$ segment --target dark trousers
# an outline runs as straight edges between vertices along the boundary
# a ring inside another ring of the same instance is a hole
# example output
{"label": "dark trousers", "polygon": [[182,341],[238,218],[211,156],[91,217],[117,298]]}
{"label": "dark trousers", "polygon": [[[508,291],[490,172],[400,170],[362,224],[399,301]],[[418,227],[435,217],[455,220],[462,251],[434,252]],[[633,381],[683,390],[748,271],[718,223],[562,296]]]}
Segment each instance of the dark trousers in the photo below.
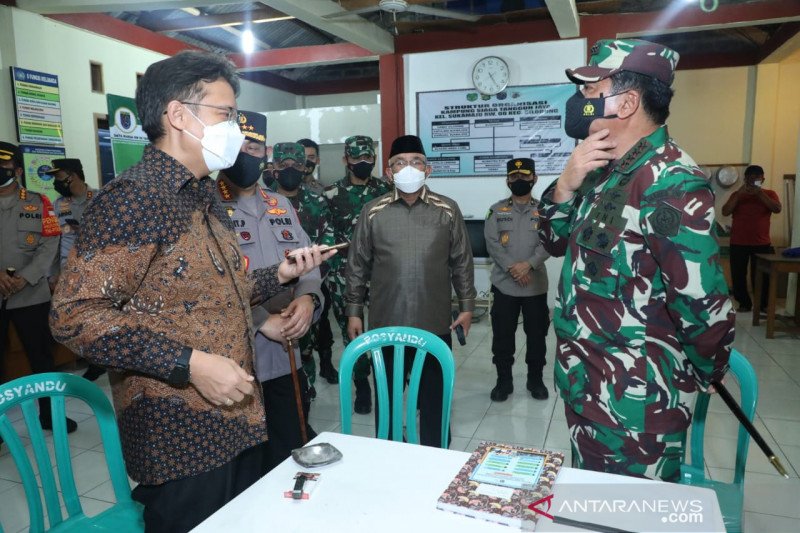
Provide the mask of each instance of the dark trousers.
{"label": "dark trousers", "polygon": [[318,329],[316,346],[314,347],[319,352],[327,350],[331,350],[334,341],[332,332],[328,317],[331,306],[331,295],[327,285],[327,283],[322,282],[321,289],[325,302],[317,325]]}
{"label": "dark trousers", "polygon": [[493,363],[500,368],[510,369],[514,362],[514,355],[516,351],[515,338],[520,312],[523,318],[523,327],[527,340],[526,356],[525,360],[528,366],[528,373],[541,375],[543,367],[546,363],[546,337],[550,322],[546,294],[524,297],[508,296],[492,285],[492,291],[494,299],[491,311],[491,321],[493,333],[492,347]]}
{"label": "dark trousers", "polygon": [[[443,380],[441,365],[432,355],[426,355],[420,380],[418,404],[420,428],[419,430],[420,444],[440,448],[441,440]],[[393,438],[391,413],[393,392],[393,371],[394,351],[393,347],[386,347],[382,349],[387,376],[390,412],[389,417],[389,438]],[[404,351],[404,389],[407,384],[416,351],[416,348],[406,347]],[[379,417],[376,385],[375,390],[375,413],[376,435]],[[452,349],[451,334],[437,335]],[[452,441],[452,435],[449,435],[448,444]]]}
{"label": "dark trousers", "polygon": [[[0,313],[0,373],[4,367],[5,355],[8,343],[8,337],[9,323],[14,324],[16,331],[26,353],[32,372],[37,373],[50,372],[54,370],[54,362],[51,350],[52,338],[50,332],[48,321],[50,302],[12,309],[3,309]],[[39,402],[41,416],[50,418],[50,404],[48,398],[42,398]]]}
{"label": "dark trousers", "polygon": [[145,506],[144,513],[145,530],[149,533],[177,533],[191,530],[246,489],[264,475],[264,457],[262,445],[257,445],[244,451],[228,463],[208,472],[158,485],[140,485],[133,489],[131,497]]}
{"label": "dark trousers", "polygon": [[[266,472],[270,471],[290,456],[292,450],[303,446],[294,387],[291,374],[269,380],[261,383],[266,413],[266,420],[268,439],[264,446]],[[308,424],[310,404],[310,399],[308,395],[308,383],[304,372],[299,371],[298,375],[302,397],[303,410],[306,421],[306,430],[309,440],[317,435]]]}
{"label": "dark trousers", "polygon": [[[750,267],[750,285],[753,292],[755,288],[756,272],[755,264],[756,260],[755,255],[760,253],[769,254],[775,253],[774,248],[770,245],[759,245],[755,246],[743,245],[732,245],[730,247],[730,257],[731,273],[733,288],[733,294],[740,307],[748,308],[753,307],[753,303],[748,288],[747,280],[748,262]],[[763,288],[761,296],[760,308],[766,308],[768,299],[769,287],[769,276],[764,275]]]}

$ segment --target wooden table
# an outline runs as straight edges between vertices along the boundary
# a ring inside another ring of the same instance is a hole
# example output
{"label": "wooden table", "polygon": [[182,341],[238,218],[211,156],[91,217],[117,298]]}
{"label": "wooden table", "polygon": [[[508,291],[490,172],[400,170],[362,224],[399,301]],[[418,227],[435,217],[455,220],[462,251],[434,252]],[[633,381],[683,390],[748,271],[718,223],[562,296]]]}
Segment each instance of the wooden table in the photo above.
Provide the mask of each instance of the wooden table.
{"label": "wooden table", "polygon": [[[763,274],[769,275],[769,290],[767,308],[766,338],[774,338],[775,324],[775,313],[777,294],[778,278],[780,273],[800,273],[800,258],[790,258],[777,254],[756,254],[756,271],[753,301],[753,325],[758,326],[760,322],[760,305],[763,288]],[[800,281],[796,288],[795,311],[795,324],[800,328],[800,315],[797,311],[800,304]]]}

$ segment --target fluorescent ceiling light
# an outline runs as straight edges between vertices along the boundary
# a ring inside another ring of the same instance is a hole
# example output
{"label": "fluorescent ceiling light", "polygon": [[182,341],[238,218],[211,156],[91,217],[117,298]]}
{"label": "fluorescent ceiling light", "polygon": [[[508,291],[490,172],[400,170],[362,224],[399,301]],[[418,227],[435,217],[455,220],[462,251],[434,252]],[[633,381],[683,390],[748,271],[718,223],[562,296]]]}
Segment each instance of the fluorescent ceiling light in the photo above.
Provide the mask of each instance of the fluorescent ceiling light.
{"label": "fluorescent ceiling light", "polygon": [[247,54],[253,53],[255,50],[255,37],[250,29],[247,29],[242,32],[241,37],[241,43],[243,52]]}

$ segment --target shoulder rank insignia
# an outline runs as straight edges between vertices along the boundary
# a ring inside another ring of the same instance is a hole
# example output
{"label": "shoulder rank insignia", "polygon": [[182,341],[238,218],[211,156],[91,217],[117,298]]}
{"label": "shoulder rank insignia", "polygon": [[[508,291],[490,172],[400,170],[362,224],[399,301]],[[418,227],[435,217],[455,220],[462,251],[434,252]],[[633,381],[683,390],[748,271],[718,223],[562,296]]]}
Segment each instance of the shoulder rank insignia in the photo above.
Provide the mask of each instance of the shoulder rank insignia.
{"label": "shoulder rank insignia", "polygon": [[665,202],[660,202],[657,208],[649,215],[648,219],[654,231],[663,236],[671,237],[676,236],[680,227],[681,219],[681,211]]}
{"label": "shoulder rank insignia", "polygon": [[19,199],[24,200],[28,199],[27,198],[27,191],[24,187],[20,187],[18,195],[19,195]]}
{"label": "shoulder rank insignia", "polygon": [[223,201],[232,201],[233,197],[227,185],[221,179],[217,179],[217,186],[221,197]]}

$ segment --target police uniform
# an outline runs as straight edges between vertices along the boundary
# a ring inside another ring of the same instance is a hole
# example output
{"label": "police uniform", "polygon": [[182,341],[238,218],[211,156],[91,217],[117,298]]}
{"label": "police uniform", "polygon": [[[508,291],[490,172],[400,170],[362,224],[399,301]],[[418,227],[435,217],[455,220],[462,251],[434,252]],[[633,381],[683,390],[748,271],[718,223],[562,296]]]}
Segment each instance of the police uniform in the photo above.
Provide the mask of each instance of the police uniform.
{"label": "police uniform", "polygon": [[[558,341],[555,382],[564,402],[575,466],[627,475],[677,481],[696,394],[724,376],[734,336],[734,314],[719,259],[719,247],[714,230],[714,194],[703,171],[670,137],[664,124],[636,142],[622,157],[586,175],[580,188],[570,200],[556,204],[552,188],[543,195],[541,236],[551,254],[564,257],[554,315],[554,326]],[[574,83],[595,82],[621,71],[632,71],[671,84],[678,53],[660,45],[637,40],[601,40],[593,48],[589,66],[567,72]]]}
{"label": "police uniform", "polygon": [[[245,268],[249,271],[280,263],[290,251],[310,245],[310,240],[302,229],[295,211],[287,199],[280,195],[257,188],[256,196],[235,198],[223,179],[217,179],[217,190],[221,203],[231,219],[243,257]],[[255,335],[255,364],[256,376],[261,383],[264,397],[269,439],[266,445],[268,467],[272,468],[290,455],[291,450],[301,445],[289,356],[281,343],[269,339],[259,332]],[[279,295],[262,305],[252,308],[254,326],[262,325],[268,316],[268,309],[272,312],[278,312],[298,296],[309,294],[315,299],[314,322],[319,318],[323,298],[320,288],[321,280],[318,268],[300,278],[293,288],[293,294],[289,292]],[[302,364],[300,350],[295,349],[295,365],[299,370]],[[302,370],[299,375],[303,392],[307,395],[306,378]],[[306,406],[306,418],[309,402],[307,396],[303,402]]]}
{"label": "police uniform", "polygon": [[[3,270],[15,268],[15,277],[25,278],[26,283],[20,291],[3,300],[0,312],[0,364],[4,359],[8,338],[9,323],[13,323],[26,353],[33,373],[51,372],[55,369],[50,345],[52,341],[48,321],[51,296],[47,276],[58,252],[60,229],[50,201],[44,196],[16,185],[13,194],[0,198],[0,266]],[[44,427],[51,428],[49,401],[40,401],[40,413]],[[18,150],[8,143],[0,143],[0,161],[18,157],[18,152],[8,156],[9,151]]]}
{"label": "police uniform", "polygon": [[[549,255],[539,240],[538,231],[540,223],[537,200],[532,197],[528,203],[517,203],[512,196],[492,205],[488,212],[484,228],[485,239],[488,252],[494,262],[491,274],[493,301],[491,313],[493,336],[492,344],[493,362],[497,368],[498,384],[491,396],[494,401],[503,401],[513,389],[512,375],[511,371],[516,350],[515,337],[520,311],[523,317],[523,326],[526,336],[526,363],[528,367],[528,388],[537,399],[547,399],[547,390],[541,382],[546,352],[545,340],[549,326],[549,310],[547,304],[548,281],[545,262]],[[530,265],[530,283],[524,287],[515,281],[509,271],[512,264],[525,261]],[[534,175],[534,161],[524,158],[509,161],[508,167],[509,175],[513,172],[525,172],[529,175]]]}
{"label": "police uniform", "polygon": [[[321,289],[324,296],[325,302],[320,318],[300,341],[304,369],[307,375],[314,395],[313,387],[315,383],[316,367],[313,355],[314,348],[318,351],[320,359],[320,376],[324,378],[331,384],[338,384],[338,373],[332,363],[332,353],[333,337],[328,318],[328,312],[330,308],[330,294],[324,279],[327,274],[329,265],[326,261],[320,267],[323,280]],[[296,211],[302,227],[313,244],[330,246],[334,244],[333,231],[330,221],[330,211],[325,197],[302,185],[297,190],[295,195],[287,198]]]}

